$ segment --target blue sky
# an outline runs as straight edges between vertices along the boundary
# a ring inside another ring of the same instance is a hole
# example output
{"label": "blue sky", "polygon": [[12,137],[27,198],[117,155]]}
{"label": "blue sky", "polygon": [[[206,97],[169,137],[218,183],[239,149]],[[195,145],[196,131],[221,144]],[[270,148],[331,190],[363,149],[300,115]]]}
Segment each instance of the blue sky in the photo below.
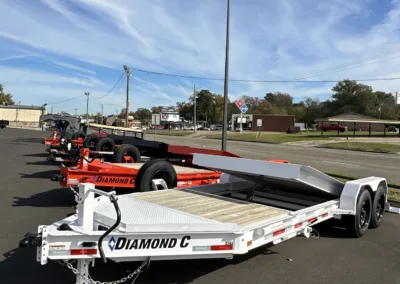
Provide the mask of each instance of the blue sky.
{"label": "blue sky", "polygon": [[[113,113],[125,106],[125,82],[113,92],[102,98],[121,76],[124,64],[137,69],[194,76],[220,78],[224,77],[226,8],[226,0],[46,0],[28,1],[0,1],[0,82],[21,104],[38,105],[46,103],[56,111],[85,112],[86,104],[84,92],[91,92],[90,113],[97,113],[104,104],[104,113]],[[314,80],[329,80],[400,77],[400,1],[394,0],[231,0],[230,79],[272,80],[291,79]],[[177,102],[186,100],[191,95],[194,83],[199,89],[206,88],[216,93],[223,93],[223,81],[200,80],[154,75],[133,70],[131,79],[130,108],[149,107],[156,105],[173,105]],[[257,83],[229,82],[229,95],[233,100],[243,95],[263,97],[266,92],[280,91],[290,93],[297,101],[307,97],[326,98],[330,96],[333,83]],[[400,80],[368,82],[373,88],[393,93],[400,90]],[[83,97],[64,103],[52,104],[81,95]]]}

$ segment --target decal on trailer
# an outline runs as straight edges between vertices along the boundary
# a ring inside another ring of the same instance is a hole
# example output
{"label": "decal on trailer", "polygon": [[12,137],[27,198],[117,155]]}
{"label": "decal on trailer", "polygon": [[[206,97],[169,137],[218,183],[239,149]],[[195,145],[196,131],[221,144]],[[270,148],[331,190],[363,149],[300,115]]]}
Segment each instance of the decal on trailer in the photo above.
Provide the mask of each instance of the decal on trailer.
{"label": "decal on trailer", "polygon": [[109,240],[108,245],[111,251],[118,250],[129,250],[152,249],[160,249],[167,248],[169,249],[178,247],[181,248],[185,248],[189,246],[189,242],[191,238],[190,236],[185,236],[181,239],[173,238],[165,238],[143,239],[131,239],[124,237],[119,237],[116,239],[113,237]]}
{"label": "decal on trailer", "polygon": [[93,179],[94,182],[102,183],[106,183],[123,184],[134,184],[135,178],[124,178],[110,177],[94,176]]}

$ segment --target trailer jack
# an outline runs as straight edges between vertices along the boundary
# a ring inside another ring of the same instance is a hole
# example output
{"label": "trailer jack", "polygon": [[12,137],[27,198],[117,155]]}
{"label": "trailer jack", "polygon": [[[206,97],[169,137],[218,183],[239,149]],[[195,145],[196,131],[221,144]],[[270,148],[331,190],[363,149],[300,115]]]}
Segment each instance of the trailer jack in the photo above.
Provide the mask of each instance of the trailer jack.
{"label": "trailer jack", "polygon": [[19,243],[19,247],[22,248],[32,248],[40,246],[42,242],[42,235],[38,233],[28,233],[30,232],[26,233],[24,237]]}

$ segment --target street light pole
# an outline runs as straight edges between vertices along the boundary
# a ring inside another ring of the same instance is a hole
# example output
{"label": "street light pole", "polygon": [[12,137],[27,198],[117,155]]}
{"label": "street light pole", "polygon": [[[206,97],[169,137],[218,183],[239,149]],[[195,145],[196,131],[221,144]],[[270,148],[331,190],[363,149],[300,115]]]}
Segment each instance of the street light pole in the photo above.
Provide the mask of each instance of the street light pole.
{"label": "street light pole", "polygon": [[228,124],[228,81],[229,59],[229,34],[230,12],[230,0],[227,0],[227,14],[226,35],[226,47],[225,68],[224,89],[224,103],[223,120],[223,124],[222,143],[222,151],[226,151],[227,130]]}
{"label": "street light pole", "polygon": [[88,125],[88,119],[89,115],[88,111],[89,107],[89,98],[90,94],[89,92],[85,92],[85,94],[87,97],[86,113],[86,125]]}

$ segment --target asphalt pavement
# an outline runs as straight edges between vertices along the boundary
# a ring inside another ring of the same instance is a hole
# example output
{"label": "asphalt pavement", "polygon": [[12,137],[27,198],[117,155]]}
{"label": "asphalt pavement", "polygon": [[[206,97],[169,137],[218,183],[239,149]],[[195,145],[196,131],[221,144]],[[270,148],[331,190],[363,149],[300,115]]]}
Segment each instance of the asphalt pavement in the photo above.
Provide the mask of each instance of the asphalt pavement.
{"label": "asphalt pavement", "polygon": [[[308,239],[300,237],[287,241],[273,247],[264,247],[246,256],[233,260],[201,260],[152,262],[148,270],[140,275],[136,283],[163,283],[193,283],[197,284],[222,283],[260,283],[371,283],[400,284],[400,215],[387,214],[383,225],[378,229],[368,231],[367,235],[360,239],[348,239],[343,237],[342,231],[327,224],[315,227],[320,236],[316,239]],[[36,263],[36,249],[19,249],[17,244],[27,231],[34,232],[40,224],[50,224],[74,212],[73,194],[68,190],[59,188],[58,183],[49,181],[51,175],[58,172],[58,168],[46,162],[45,146],[40,144],[44,132],[13,129],[0,130],[0,189],[1,193],[0,204],[0,283],[26,284],[24,283],[59,284],[74,283],[75,278],[72,272],[52,261],[44,266]],[[110,262],[103,264],[97,261],[95,267],[89,270],[95,280],[108,281],[118,279],[137,267],[139,263],[129,263],[117,264]],[[270,149],[263,153],[268,158],[285,158],[278,155],[271,155]],[[259,157],[260,146],[253,146]],[[314,154],[310,154],[309,159],[314,158]],[[240,151],[249,151],[251,147]]]}
{"label": "asphalt pavement", "polygon": [[[345,150],[327,149],[300,146],[296,145],[289,145],[262,143],[231,141],[227,141],[227,151],[231,152],[245,158],[254,159],[286,159],[293,163],[310,166],[323,171],[328,171],[348,175],[364,177],[367,176],[379,176],[384,177],[392,183],[400,183],[400,177],[398,167],[400,164],[400,155],[396,154],[389,154],[349,151]],[[145,138],[149,140],[154,140],[161,141],[172,144],[221,150],[221,140],[211,139],[207,139],[199,137],[176,137],[164,135],[145,134]]]}

